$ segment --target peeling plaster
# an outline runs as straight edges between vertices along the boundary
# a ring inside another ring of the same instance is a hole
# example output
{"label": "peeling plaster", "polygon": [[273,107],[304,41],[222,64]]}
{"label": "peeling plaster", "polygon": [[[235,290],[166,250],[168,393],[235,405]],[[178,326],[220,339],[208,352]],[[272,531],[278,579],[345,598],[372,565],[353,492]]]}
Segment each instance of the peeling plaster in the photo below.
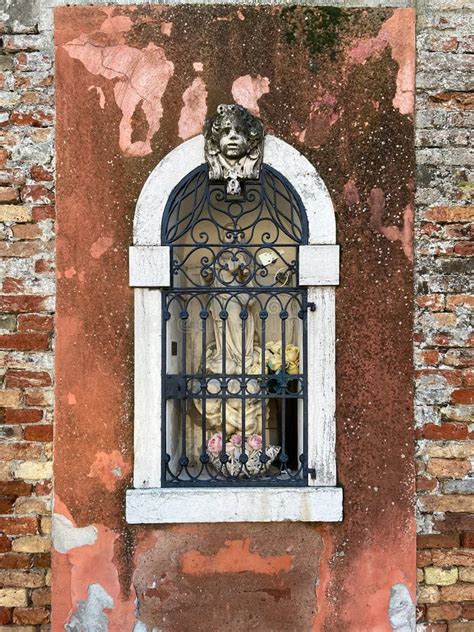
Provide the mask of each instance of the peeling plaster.
{"label": "peeling plaster", "polygon": [[88,91],[95,90],[99,98],[99,105],[102,110],[105,108],[105,104],[106,100],[105,99],[105,95],[102,88],[98,86],[91,86],[87,89],[90,90]]}
{"label": "peeling plaster", "polygon": [[412,8],[397,8],[389,19],[385,21],[376,37],[372,38],[361,39],[348,53],[348,63],[363,64],[372,56],[381,53],[388,45],[391,50],[391,56],[397,63],[399,68],[396,81],[396,93],[393,99],[393,106],[399,110],[401,114],[413,114],[414,110],[415,62],[415,22]]}
{"label": "peeling plaster", "polygon": [[[114,18],[108,18],[101,24],[100,31],[89,34],[83,34],[62,46],[72,58],[79,60],[91,74],[110,80],[117,80],[114,84],[114,98],[123,115],[119,127],[119,147],[126,156],[143,156],[152,152],[151,140],[159,129],[163,110],[161,101],[170,79],[174,72],[174,64],[166,58],[163,48],[152,43],[142,50],[124,44],[123,33],[131,28],[132,21],[126,16],[118,16]],[[140,106],[148,123],[148,129],[144,140],[132,141],[133,115]],[[168,36],[171,32],[171,26],[167,26],[165,31]],[[108,36],[104,42],[104,33]],[[165,24],[172,23],[162,23],[162,31]]]}
{"label": "peeling plaster", "polygon": [[113,492],[121,480],[131,472],[131,464],[124,460],[123,456],[117,449],[110,453],[102,452],[97,453],[94,461],[89,470],[88,477],[98,478],[108,491]]}
{"label": "peeling plaster", "polygon": [[184,553],[181,560],[182,569],[183,573],[194,575],[202,575],[212,573],[234,573],[251,572],[271,575],[289,571],[292,567],[292,556],[288,555],[274,556],[263,556],[250,550],[250,539],[243,540],[230,540],[225,542],[225,546],[217,551],[215,555],[207,556],[196,550],[191,550]]}
{"label": "peeling plaster", "polygon": [[94,242],[90,248],[90,254],[93,258],[98,259],[112,246],[113,242],[112,238],[103,236],[98,239]]}
{"label": "peeling plaster", "polygon": [[253,77],[249,75],[238,77],[233,83],[231,92],[235,102],[247,108],[255,115],[259,115],[260,111],[259,110],[258,101],[262,96],[270,91],[270,81],[267,77],[263,77],[260,75]]}
{"label": "peeling plaster", "polygon": [[393,225],[385,226],[382,223],[382,218],[385,205],[385,196],[383,190],[375,186],[370,192],[368,201],[371,212],[373,225],[376,230],[383,235],[390,241],[400,241],[404,252],[409,261],[413,262],[413,233],[414,211],[413,205],[409,204],[405,207],[403,215],[403,223],[402,228]]}
{"label": "peeling plaster", "polygon": [[397,583],[392,586],[390,592],[390,597],[388,611],[388,615],[391,627],[394,632],[415,632],[416,628],[416,618],[415,605],[412,599],[409,591],[406,585],[401,583]]}
{"label": "peeling plaster", "polygon": [[64,629],[68,632],[108,632],[109,626],[109,621],[107,615],[102,611],[105,609],[110,609],[114,607],[114,602],[112,598],[104,589],[100,584],[91,584],[88,589],[88,598],[84,601],[79,601],[75,612],[71,617],[68,623],[65,624]]}
{"label": "peeling plaster", "polygon": [[191,86],[186,89],[182,98],[184,105],[181,110],[180,118],[178,124],[179,132],[179,136],[182,140],[186,140],[198,134],[200,134],[203,128],[207,111],[207,100],[208,92],[205,83],[201,77],[196,77]]}
{"label": "peeling plaster", "polygon": [[61,553],[66,553],[72,549],[86,545],[91,545],[96,543],[98,530],[92,525],[84,527],[75,527],[71,521],[63,515],[54,512],[53,517],[53,526],[52,539],[55,550]]}

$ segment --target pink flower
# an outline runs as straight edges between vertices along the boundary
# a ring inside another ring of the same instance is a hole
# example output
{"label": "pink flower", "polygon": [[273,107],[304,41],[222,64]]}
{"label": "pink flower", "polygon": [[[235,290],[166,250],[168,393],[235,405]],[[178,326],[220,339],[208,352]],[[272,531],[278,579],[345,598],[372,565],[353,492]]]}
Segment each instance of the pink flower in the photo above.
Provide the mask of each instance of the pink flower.
{"label": "pink flower", "polygon": [[257,434],[253,434],[248,438],[247,442],[249,447],[255,450],[261,450],[262,448],[262,436]]}
{"label": "pink flower", "polygon": [[240,433],[236,433],[231,436],[229,440],[232,445],[240,447],[242,443],[242,436]]}
{"label": "pink flower", "polygon": [[214,454],[219,454],[222,450],[222,434],[220,433],[215,433],[208,441],[208,450]]}

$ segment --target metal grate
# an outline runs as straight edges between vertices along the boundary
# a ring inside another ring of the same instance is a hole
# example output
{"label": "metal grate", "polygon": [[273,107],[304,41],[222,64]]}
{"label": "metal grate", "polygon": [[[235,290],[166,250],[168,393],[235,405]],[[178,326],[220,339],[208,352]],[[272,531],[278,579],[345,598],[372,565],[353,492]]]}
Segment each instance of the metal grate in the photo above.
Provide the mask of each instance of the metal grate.
{"label": "metal grate", "polygon": [[307,480],[307,425],[305,364],[306,360],[306,316],[308,307],[306,290],[298,287],[298,246],[307,242],[306,216],[300,200],[288,181],[267,165],[262,165],[260,181],[244,181],[240,196],[228,195],[225,182],[209,182],[207,165],[202,165],[183,179],[170,196],[162,227],[163,243],[171,247],[172,286],[163,293],[163,366],[167,367],[163,379],[163,482],[167,486],[238,485],[305,485]]}

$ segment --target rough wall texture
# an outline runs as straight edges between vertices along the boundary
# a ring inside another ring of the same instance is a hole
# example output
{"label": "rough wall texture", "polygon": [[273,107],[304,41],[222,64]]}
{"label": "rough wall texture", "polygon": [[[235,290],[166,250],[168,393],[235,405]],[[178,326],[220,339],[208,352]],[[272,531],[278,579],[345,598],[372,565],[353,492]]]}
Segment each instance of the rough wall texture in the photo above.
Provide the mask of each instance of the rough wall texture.
{"label": "rough wall texture", "polygon": [[[417,343],[415,359],[418,370],[416,423],[419,429],[419,499],[420,509],[419,610],[420,632],[472,632],[474,625],[472,578],[474,535],[469,479],[472,444],[468,439],[472,399],[472,369],[469,362],[468,312],[470,305],[467,271],[472,207],[468,207],[473,184],[469,172],[473,160],[468,148],[468,134],[473,120],[468,67],[472,50],[472,16],[463,1],[422,3],[418,8],[418,89],[417,118],[418,206],[415,237],[418,311],[415,328]],[[2,273],[1,353],[4,364],[0,403],[2,414],[0,529],[0,629],[30,631],[47,627],[49,596],[49,532],[52,408],[52,316],[54,308],[54,209],[52,169],[53,157],[53,98],[51,62],[51,32],[38,30],[39,21],[48,25],[49,11],[40,11],[36,1],[7,3],[0,59],[0,121],[2,141],[0,152],[0,202]],[[94,528],[77,529],[64,517],[59,532],[67,535],[61,551],[66,553],[72,541],[92,545],[98,537]],[[110,606],[110,599],[93,583],[75,617],[87,616]],[[230,556],[253,560],[244,542],[242,551],[230,551]],[[151,558],[145,558],[144,566],[155,563],[161,548],[150,546]],[[315,539],[312,546],[315,555],[330,555]],[[113,555],[110,533],[104,533],[106,554]],[[373,629],[367,626],[353,629],[361,632]],[[90,565],[103,563],[92,557]],[[132,148],[134,140],[125,138]]]}
{"label": "rough wall texture", "polygon": [[[130,630],[136,621],[171,632],[212,629],[325,630],[369,629],[391,632],[390,593],[402,603],[399,619],[407,626],[410,594],[415,597],[414,445],[412,406],[412,224],[414,208],[414,13],[412,9],[349,10],[253,7],[142,7],[134,8],[67,7],[56,10],[57,146],[57,306],[55,466],[55,512],[62,527],[96,530],[94,542],[85,547],[65,538],[67,550],[59,551],[53,536],[53,629],[82,618],[79,602],[86,610],[94,599],[115,604],[107,615],[111,630]],[[317,168],[330,191],[337,212],[342,282],[337,292],[337,408],[339,480],[345,491],[345,521],[341,524],[249,524],[130,526],[124,520],[123,497],[132,465],[132,292],[127,283],[127,247],[131,242],[134,204],[150,170],[177,144],[201,131],[206,113],[233,99],[260,113],[270,132],[297,147]]]}
{"label": "rough wall texture", "polygon": [[49,621],[50,587],[50,552],[53,403],[53,324],[54,302],[54,177],[53,172],[54,100],[51,50],[36,29],[37,17],[14,3],[11,8],[16,19],[3,25],[2,46],[0,57],[0,251],[1,257],[0,358],[2,386],[0,390],[0,552],[0,629],[5,630],[15,623],[15,629],[28,631]]}
{"label": "rough wall texture", "polygon": [[472,294],[472,221],[474,217],[472,168],[474,159],[470,137],[474,120],[472,71],[474,13],[458,10],[453,2],[430,10],[420,10],[418,18],[417,127],[417,220],[415,226],[416,275],[415,286],[416,315],[415,320],[416,409],[419,523],[418,598],[420,621],[431,622],[420,628],[430,632],[467,632],[474,630],[474,487],[471,473],[473,456],[472,427],[474,404],[472,309],[474,302]]}

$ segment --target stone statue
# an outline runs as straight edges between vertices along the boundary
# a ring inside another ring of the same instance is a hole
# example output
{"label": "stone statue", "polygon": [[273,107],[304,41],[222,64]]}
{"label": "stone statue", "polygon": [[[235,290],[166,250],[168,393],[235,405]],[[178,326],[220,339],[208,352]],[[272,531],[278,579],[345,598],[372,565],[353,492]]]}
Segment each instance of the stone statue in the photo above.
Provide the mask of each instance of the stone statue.
{"label": "stone statue", "polygon": [[227,193],[237,195],[241,192],[240,180],[249,179],[258,179],[263,157],[263,145],[264,133],[262,121],[240,105],[226,105],[222,104],[217,107],[217,112],[206,121],[204,132],[205,140],[205,157],[209,167],[209,180],[227,180]]}

